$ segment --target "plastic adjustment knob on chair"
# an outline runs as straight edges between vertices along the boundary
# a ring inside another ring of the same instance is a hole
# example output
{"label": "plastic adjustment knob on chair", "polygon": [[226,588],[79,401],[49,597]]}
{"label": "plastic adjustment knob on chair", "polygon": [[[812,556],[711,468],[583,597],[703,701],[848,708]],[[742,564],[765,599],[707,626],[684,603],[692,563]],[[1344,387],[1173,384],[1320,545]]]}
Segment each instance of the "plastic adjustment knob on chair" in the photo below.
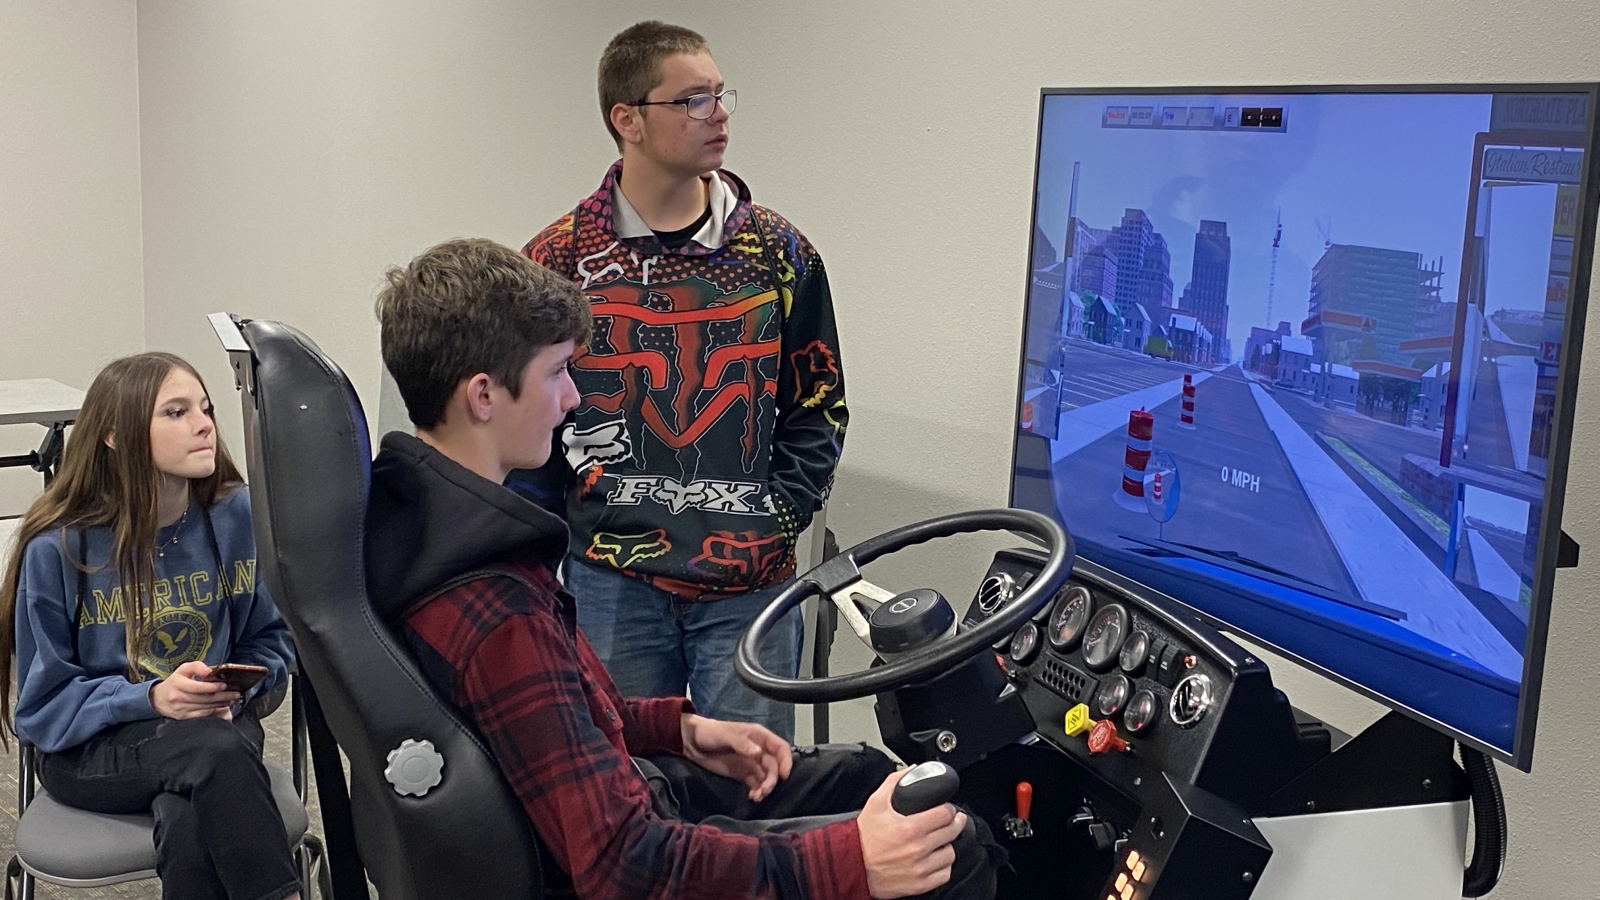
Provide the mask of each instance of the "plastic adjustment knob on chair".
{"label": "plastic adjustment knob on chair", "polygon": [[891,796],[891,806],[897,813],[907,816],[933,808],[950,800],[959,788],[959,777],[952,767],[940,761],[928,761],[911,768],[899,780]]}
{"label": "plastic adjustment knob on chair", "polygon": [[443,758],[428,740],[420,741],[408,738],[388,754],[384,775],[398,793],[404,796],[423,796],[442,781]]}

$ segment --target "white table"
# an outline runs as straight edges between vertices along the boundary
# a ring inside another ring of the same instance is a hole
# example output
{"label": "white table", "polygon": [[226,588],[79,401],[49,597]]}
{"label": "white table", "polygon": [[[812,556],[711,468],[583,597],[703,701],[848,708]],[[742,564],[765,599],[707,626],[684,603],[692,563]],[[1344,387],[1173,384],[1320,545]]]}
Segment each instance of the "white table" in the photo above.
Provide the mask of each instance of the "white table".
{"label": "white table", "polygon": [[45,427],[48,431],[38,450],[22,455],[0,457],[0,467],[29,466],[43,473],[46,486],[52,481],[61,458],[65,428],[77,418],[85,393],[47,378],[0,381],[0,425],[35,424]]}

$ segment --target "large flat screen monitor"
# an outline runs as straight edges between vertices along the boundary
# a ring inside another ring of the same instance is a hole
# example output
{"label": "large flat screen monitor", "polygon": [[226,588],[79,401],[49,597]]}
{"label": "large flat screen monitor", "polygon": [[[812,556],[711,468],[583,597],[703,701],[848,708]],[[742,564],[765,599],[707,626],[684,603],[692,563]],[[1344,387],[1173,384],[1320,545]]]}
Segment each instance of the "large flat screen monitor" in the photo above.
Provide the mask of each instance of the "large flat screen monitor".
{"label": "large flat screen monitor", "polygon": [[1596,85],[1045,91],[1042,95],[1011,503],[1060,518],[1084,555],[1171,595],[1220,625],[1249,637],[1525,770],[1530,764],[1552,582],[1563,543],[1559,527],[1596,216]]}

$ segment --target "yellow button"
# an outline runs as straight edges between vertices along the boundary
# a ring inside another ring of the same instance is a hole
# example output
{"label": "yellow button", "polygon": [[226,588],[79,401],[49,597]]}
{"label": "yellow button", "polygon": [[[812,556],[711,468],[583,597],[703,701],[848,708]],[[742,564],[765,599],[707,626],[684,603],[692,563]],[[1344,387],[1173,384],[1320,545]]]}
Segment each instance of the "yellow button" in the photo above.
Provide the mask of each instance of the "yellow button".
{"label": "yellow button", "polygon": [[1140,854],[1135,850],[1130,850],[1127,856],[1126,861],[1127,867],[1131,869],[1137,866],[1140,861]]}
{"label": "yellow button", "polygon": [[1089,731],[1095,723],[1089,716],[1089,708],[1084,704],[1080,703],[1069,709],[1065,717],[1064,731],[1069,736],[1079,736]]}
{"label": "yellow button", "polygon": [[1129,883],[1128,875],[1125,873],[1119,873],[1115,882],[1115,890],[1119,892]]}
{"label": "yellow button", "polygon": [[1145,863],[1141,861],[1134,866],[1132,872],[1133,878],[1138,881],[1142,881],[1146,868]]}

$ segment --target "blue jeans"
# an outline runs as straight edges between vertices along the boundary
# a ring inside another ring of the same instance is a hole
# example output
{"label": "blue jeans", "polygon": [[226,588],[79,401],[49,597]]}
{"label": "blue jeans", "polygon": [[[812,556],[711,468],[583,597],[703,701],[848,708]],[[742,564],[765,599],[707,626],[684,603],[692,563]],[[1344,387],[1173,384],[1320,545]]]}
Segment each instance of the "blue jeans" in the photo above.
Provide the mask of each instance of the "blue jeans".
{"label": "blue jeans", "polygon": [[[624,697],[685,696],[686,689],[699,713],[717,719],[761,723],[786,741],[794,742],[795,706],[755,694],[738,679],[733,664],[737,643],[744,630],[788,583],[714,601],[691,602],[615,571],[594,566],[569,556],[563,567],[564,586],[575,597],[578,623]],[[764,668],[775,675],[798,676],[804,633],[802,612],[798,606],[778,621],[763,643],[759,655]]]}

